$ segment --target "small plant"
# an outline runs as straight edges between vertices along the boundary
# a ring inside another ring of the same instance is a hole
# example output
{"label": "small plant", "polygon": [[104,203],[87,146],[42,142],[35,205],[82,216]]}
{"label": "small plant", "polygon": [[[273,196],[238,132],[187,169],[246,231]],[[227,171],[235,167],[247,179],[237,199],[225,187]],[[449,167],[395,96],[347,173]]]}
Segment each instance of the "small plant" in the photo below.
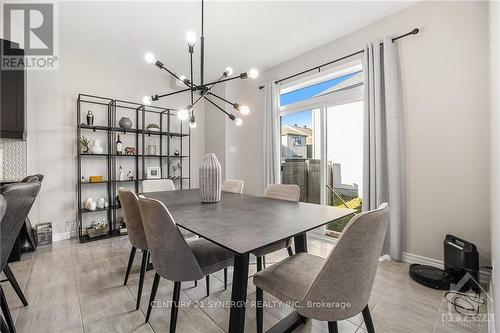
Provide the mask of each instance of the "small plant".
{"label": "small plant", "polygon": [[84,136],[81,136],[80,141],[80,143],[83,149],[83,153],[89,153],[89,148],[90,143],[94,140],[92,138],[88,138]]}
{"label": "small plant", "polygon": [[158,125],[156,124],[151,123],[147,125],[147,130],[159,131],[160,129]]}

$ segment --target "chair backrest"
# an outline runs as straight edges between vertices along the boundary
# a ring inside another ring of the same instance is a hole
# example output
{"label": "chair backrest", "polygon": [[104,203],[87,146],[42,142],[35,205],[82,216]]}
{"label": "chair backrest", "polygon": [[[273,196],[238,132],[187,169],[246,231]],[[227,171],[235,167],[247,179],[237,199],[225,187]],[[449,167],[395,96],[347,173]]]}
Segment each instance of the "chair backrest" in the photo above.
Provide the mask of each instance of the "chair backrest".
{"label": "chair backrest", "polygon": [[36,175],[31,175],[27,176],[19,182],[24,182],[37,181],[42,182],[44,178],[44,175],[40,174],[34,174]]}
{"label": "chair backrest", "polygon": [[192,251],[186,242],[167,208],[159,200],[144,198],[139,198],[139,205],[153,264],[156,272],[162,277],[171,281],[189,281],[202,279],[204,275]]}
{"label": "chair backrest", "polygon": [[[389,207],[387,203],[383,203],[378,209],[360,214],[352,218],[343,231],[325,262],[324,266],[310,287],[303,301],[304,306],[299,312],[307,317],[323,321],[342,320],[358,315],[368,303],[382,249],[387,227],[389,222]],[[308,307],[307,304],[317,304],[323,300],[337,306],[336,308],[326,307]]]}
{"label": "chair backrest", "polygon": [[135,247],[139,249],[147,250],[148,246],[140,213],[138,203],[138,197],[132,190],[123,188],[119,188],[119,195],[121,206],[123,210],[125,224],[127,228],[127,232],[129,239],[130,243]]}
{"label": "chair backrest", "polygon": [[268,184],[263,195],[264,197],[292,201],[299,201],[300,195],[300,186],[293,184]]}
{"label": "chair backrest", "polygon": [[0,224],[1,226],[1,222],[5,214],[7,205],[7,201],[6,200],[2,194],[0,194]]}
{"label": "chair backrest", "polygon": [[226,192],[242,194],[243,189],[244,185],[244,181],[242,180],[238,180],[228,179],[223,182],[221,189],[221,191]]}
{"label": "chair backrest", "polygon": [[150,192],[171,191],[175,190],[175,186],[172,180],[168,179],[158,179],[156,180],[146,180],[142,181],[142,192],[145,193]]}
{"label": "chair backrest", "polygon": [[0,191],[6,202],[6,210],[0,226],[0,270],[3,270],[19,233],[40,190],[41,184],[39,181],[31,181],[24,183],[13,183],[2,186]]}

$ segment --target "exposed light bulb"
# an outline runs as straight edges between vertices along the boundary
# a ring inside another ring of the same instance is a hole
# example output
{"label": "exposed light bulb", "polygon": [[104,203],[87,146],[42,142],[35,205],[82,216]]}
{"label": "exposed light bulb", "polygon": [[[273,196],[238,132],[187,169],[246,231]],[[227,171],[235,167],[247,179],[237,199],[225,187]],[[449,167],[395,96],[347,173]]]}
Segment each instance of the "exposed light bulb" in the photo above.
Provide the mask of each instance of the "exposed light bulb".
{"label": "exposed light bulb", "polygon": [[143,102],[143,104],[147,105],[151,105],[152,103],[152,98],[149,96],[144,96],[142,100]]}
{"label": "exposed light bulb", "polygon": [[195,116],[193,115],[192,114],[190,118],[190,122],[189,124],[190,128],[196,128],[197,126],[196,119],[195,121]]}
{"label": "exposed light bulb", "polygon": [[237,117],[235,120],[235,125],[240,126],[241,126],[243,122],[241,118]]}
{"label": "exposed light bulb", "polygon": [[192,31],[188,31],[185,36],[187,41],[188,45],[193,46],[195,43],[197,38],[195,33]]}
{"label": "exposed light bulb", "polygon": [[183,121],[188,119],[189,117],[189,111],[186,109],[182,109],[178,111],[177,112],[177,116],[180,121]]}
{"label": "exposed light bulb", "polygon": [[225,71],[229,77],[230,76],[233,74],[233,69],[231,67],[227,67],[225,70]]}
{"label": "exposed light bulb", "polygon": [[250,112],[250,108],[248,106],[244,105],[240,105],[238,108],[238,109],[242,115],[248,115]]}
{"label": "exposed light bulb", "polygon": [[248,71],[248,77],[252,78],[253,79],[257,78],[259,74],[258,70],[257,70],[253,68]]}
{"label": "exposed light bulb", "polygon": [[146,53],[144,57],[146,61],[146,62],[151,63],[151,64],[155,62],[156,59],[153,53],[149,52],[147,53]]}

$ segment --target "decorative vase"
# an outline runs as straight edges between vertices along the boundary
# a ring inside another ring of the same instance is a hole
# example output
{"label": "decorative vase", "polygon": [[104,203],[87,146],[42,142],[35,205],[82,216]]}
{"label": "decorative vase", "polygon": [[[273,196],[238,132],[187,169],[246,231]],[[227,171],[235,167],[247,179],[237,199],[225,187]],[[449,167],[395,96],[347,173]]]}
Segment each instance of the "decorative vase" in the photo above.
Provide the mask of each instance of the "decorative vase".
{"label": "decorative vase", "polygon": [[121,128],[128,129],[132,128],[132,122],[130,118],[126,117],[122,117],[119,122],[119,125]]}
{"label": "decorative vase", "polygon": [[87,125],[92,126],[94,123],[94,115],[92,111],[90,110],[88,110],[87,119]]}
{"label": "decorative vase", "polygon": [[200,190],[201,198],[202,202],[207,203],[217,202],[220,201],[221,195],[221,166],[214,153],[207,153],[204,158],[201,164],[199,174]]}
{"label": "decorative vase", "polygon": [[156,155],[156,144],[154,140],[155,139],[151,139],[148,146],[148,154],[151,155]]}
{"label": "decorative vase", "polygon": [[93,145],[91,149],[91,152],[94,154],[102,154],[104,150],[104,148],[100,145],[100,141],[98,140],[92,140],[94,141]]}

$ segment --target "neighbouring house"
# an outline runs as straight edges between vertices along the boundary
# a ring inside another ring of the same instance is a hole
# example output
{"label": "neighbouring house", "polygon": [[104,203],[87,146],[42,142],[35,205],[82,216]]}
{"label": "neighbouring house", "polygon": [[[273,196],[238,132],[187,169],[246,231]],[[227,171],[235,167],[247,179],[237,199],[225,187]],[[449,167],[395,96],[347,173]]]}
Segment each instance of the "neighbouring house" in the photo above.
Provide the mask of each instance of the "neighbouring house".
{"label": "neighbouring house", "polygon": [[313,144],[312,129],[305,125],[301,127],[296,124],[294,125],[284,125],[282,128],[282,138],[281,142],[282,146],[282,150],[281,151],[282,157],[293,158],[312,158],[312,142]]}

